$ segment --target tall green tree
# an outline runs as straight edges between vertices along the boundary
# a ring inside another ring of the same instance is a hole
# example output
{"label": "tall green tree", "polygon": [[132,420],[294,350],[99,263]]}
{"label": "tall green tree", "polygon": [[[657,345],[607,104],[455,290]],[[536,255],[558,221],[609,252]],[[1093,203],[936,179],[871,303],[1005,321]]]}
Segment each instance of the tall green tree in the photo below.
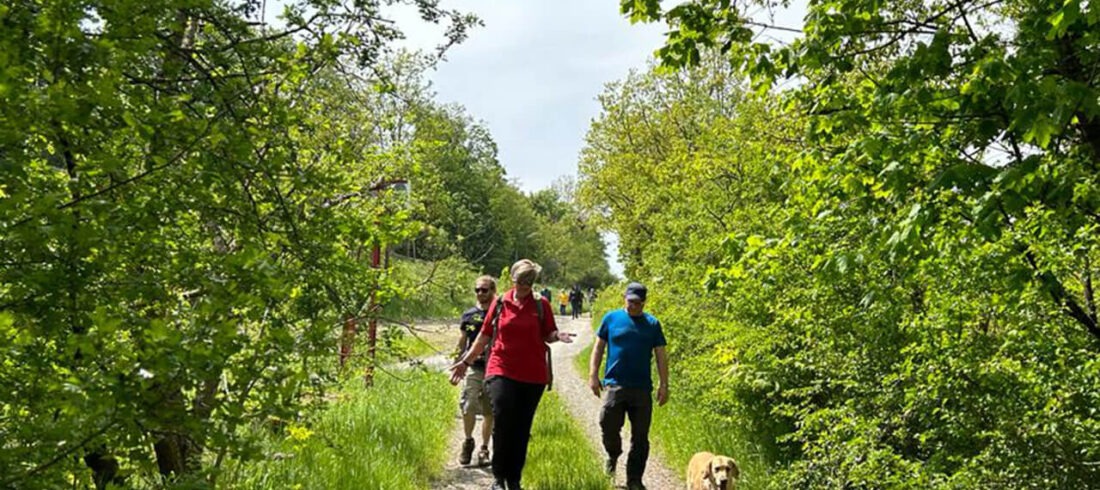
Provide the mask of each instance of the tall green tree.
{"label": "tall green tree", "polygon": [[[657,2],[622,2],[623,10],[637,20],[668,20],[669,40],[658,52],[668,72],[707,63],[715,49],[744,74],[759,97],[788,108],[772,116],[802,120],[804,131],[794,144],[771,140],[779,155],[788,154],[789,170],[777,176],[787,197],[769,218],[773,225],[746,235],[728,234],[701,278],[715,317],[701,333],[680,339],[696,345],[716,332],[713,354],[691,358],[729,376],[719,380],[704,373],[693,380],[717,388],[693,396],[713,404],[775,448],[776,486],[907,488],[1081,488],[1096,479],[1097,419],[1088,408],[1100,395],[1092,279],[1096,271],[1094,167],[1097,157],[1093,127],[1097,120],[1095,7],[1077,2],[812,2],[802,26],[779,26],[757,14],[785,6],[779,3],[699,0],[661,7]],[[645,274],[668,278],[670,269],[642,250]],[[767,44],[766,30],[797,34],[794,42]],[[757,209],[750,201],[731,199],[733,209]]]}
{"label": "tall green tree", "polygon": [[1027,263],[1034,281],[1087,333],[1100,342],[1091,284],[1093,243],[1099,201],[1093,175],[1100,159],[1100,39],[1095,32],[1100,15],[1095,5],[1076,1],[943,2],[889,3],[859,0],[822,2],[810,5],[799,37],[789,45],[772,45],[758,40],[757,31],[778,28],[752,18],[753,7],[780,8],[782,2],[685,1],[663,12],[656,2],[622,2],[623,11],[636,19],[665,20],[673,27],[659,55],[670,67],[695,63],[701,49],[718,48],[746,70],[762,89],[782,77],[804,77],[806,84],[792,94],[801,108],[813,116],[811,130],[818,148],[812,156],[841,166],[836,173],[885,181],[884,191],[866,196],[913,210],[913,220],[897,222],[897,243],[911,246],[920,236],[915,227],[955,213],[942,213],[944,206],[970,208],[964,217],[992,241],[1004,234],[1016,235],[1017,259]]}
{"label": "tall green tree", "polygon": [[457,254],[486,273],[497,274],[520,258],[530,258],[544,265],[544,280],[562,284],[583,282],[586,287],[597,287],[611,281],[605,256],[605,247],[595,227],[589,225],[566,190],[551,188],[526,194],[510,181],[498,158],[496,145],[487,129],[456,106],[443,106],[426,99],[415,109],[411,121],[414,145],[416,217],[426,225],[418,237],[400,250],[419,257],[437,259]]}
{"label": "tall green tree", "polygon": [[[238,428],[247,421],[294,417],[305,392],[316,391],[332,360],[338,323],[346,315],[363,313],[369,291],[392,286],[359,261],[364,244],[398,242],[411,232],[407,216],[387,211],[384,199],[367,199],[367,187],[392,175],[395,152],[357,130],[356,116],[370,115],[349,99],[366,88],[337,83],[338,73],[369,73],[401,31],[381,15],[381,1],[358,2],[352,7],[317,1],[288,2],[279,28],[258,24],[258,2],[188,1],[155,2],[97,1],[8,2],[0,12],[0,222],[0,379],[6,389],[0,394],[1,486],[25,488],[121,483],[127,473],[160,473],[181,481],[213,476],[225,457],[249,455]],[[475,20],[428,0],[412,1],[426,21],[449,23],[449,42],[460,41]]]}
{"label": "tall green tree", "polygon": [[538,248],[537,256],[543,268],[542,279],[547,282],[564,286],[579,285],[584,289],[601,287],[613,281],[606,258],[606,245],[594,220],[585,212],[575,196],[575,182],[570,178],[559,178],[551,187],[529,194],[528,199],[541,227],[534,238]]}

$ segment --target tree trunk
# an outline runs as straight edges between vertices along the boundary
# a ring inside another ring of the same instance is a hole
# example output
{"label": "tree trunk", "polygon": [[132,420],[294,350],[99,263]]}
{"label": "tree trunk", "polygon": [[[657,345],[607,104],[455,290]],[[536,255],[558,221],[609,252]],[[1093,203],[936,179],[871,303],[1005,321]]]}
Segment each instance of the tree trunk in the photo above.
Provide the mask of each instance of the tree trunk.
{"label": "tree trunk", "polygon": [[120,465],[114,456],[107,454],[107,448],[102,445],[92,450],[89,450],[83,459],[87,467],[91,469],[93,473],[93,480],[96,490],[102,490],[106,489],[108,485],[125,486],[125,478],[122,478],[119,474]]}

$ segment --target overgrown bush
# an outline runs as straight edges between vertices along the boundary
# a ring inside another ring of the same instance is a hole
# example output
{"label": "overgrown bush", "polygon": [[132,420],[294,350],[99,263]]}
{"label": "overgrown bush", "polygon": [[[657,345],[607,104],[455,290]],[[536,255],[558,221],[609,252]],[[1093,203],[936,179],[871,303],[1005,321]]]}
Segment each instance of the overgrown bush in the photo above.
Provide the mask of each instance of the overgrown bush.
{"label": "overgrown bush", "polygon": [[[766,463],[746,466],[746,481],[784,488],[1088,488],[1100,480],[1100,421],[1093,408],[1100,395],[1093,288],[1097,260],[1095,179],[1080,166],[1096,160],[1079,139],[1066,133],[1067,154],[1051,147],[1002,167],[956,160],[947,140],[973,130],[968,119],[944,119],[939,129],[897,123],[905,107],[868,102],[899,86],[860,85],[845,78],[823,80],[837,96],[879,119],[870,127],[846,118],[853,113],[807,116],[795,102],[816,100],[744,91],[745,85],[721,57],[705,57],[691,69],[634,74],[609,88],[602,98],[605,113],[593,123],[581,164],[580,194],[619,234],[627,275],[647,283],[653,296],[646,307],[662,319],[672,359],[672,398],[685,401],[688,415],[708,422],[709,432],[673,454],[718,447],[734,451],[735,458]],[[680,444],[688,425],[657,435]],[[1021,141],[1024,135],[1006,128],[1005,141]]]}

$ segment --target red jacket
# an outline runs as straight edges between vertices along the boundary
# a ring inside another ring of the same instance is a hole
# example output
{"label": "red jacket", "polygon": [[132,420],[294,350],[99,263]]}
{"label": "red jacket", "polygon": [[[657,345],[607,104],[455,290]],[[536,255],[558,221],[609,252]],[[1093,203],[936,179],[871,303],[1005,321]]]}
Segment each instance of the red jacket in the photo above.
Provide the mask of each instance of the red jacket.
{"label": "red jacket", "polygon": [[550,381],[546,363],[546,344],[544,340],[557,330],[551,306],[546,299],[538,298],[543,304],[543,323],[539,325],[536,301],[537,296],[533,293],[517,303],[515,299],[515,290],[511,289],[493,301],[482,325],[481,333],[490,337],[493,333],[492,318],[498,301],[504,301],[498,324],[497,336],[492,347],[486,371],[486,377],[501,376],[517,381],[536,384],[546,384]]}

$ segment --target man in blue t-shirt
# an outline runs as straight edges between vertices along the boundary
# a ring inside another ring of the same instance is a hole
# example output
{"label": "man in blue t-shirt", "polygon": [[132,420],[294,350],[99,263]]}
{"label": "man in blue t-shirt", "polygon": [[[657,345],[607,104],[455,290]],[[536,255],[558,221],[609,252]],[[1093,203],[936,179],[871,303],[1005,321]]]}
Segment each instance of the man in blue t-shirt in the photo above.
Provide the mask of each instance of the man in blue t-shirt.
{"label": "man in blue t-shirt", "polygon": [[[642,480],[649,451],[648,434],[652,416],[652,397],[651,360],[656,353],[659,382],[657,393],[658,404],[663,406],[668,400],[668,359],[665,347],[666,341],[659,321],[653,316],[643,311],[648,290],[641,283],[633,282],[627,286],[624,309],[609,312],[603,317],[590,360],[589,383],[593,393],[598,397],[604,387],[607,391],[600,417],[603,444],[608,455],[606,469],[613,477],[618,458],[622,454],[621,431],[625,418],[629,417],[631,425],[631,447],[627,459],[626,473],[628,490],[643,490]],[[603,382],[597,376],[606,347],[608,352]]]}

